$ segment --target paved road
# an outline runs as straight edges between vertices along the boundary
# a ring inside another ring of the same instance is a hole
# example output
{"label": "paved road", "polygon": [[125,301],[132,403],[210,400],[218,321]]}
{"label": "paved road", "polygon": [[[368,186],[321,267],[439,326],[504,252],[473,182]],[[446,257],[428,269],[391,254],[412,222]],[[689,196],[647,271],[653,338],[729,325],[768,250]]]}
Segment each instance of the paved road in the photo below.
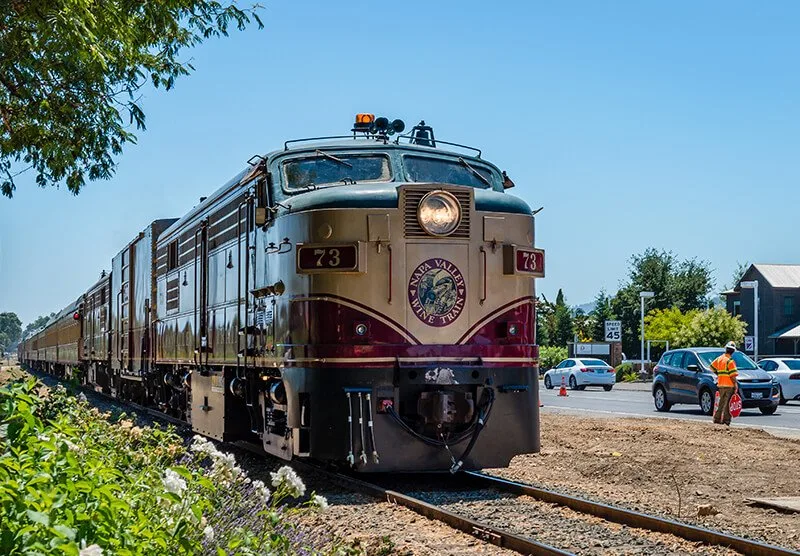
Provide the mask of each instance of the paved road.
{"label": "paved road", "polygon": [[[580,414],[606,418],[621,417],[648,417],[710,421],[710,417],[702,415],[698,406],[684,405],[675,405],[669,413],[660,413],[655,410],[649,384],[619,384],[610,392],[606,392],[599,388],[590,387],[583,391],[568,390],[568,397],[557,397],[558,389],[547,390],[541,385],[540,394],[543,405],[540,411],[547,412]],[[800,438],[800,401],[791,401],[786,405],[780,406],[774,415],[764,416],[756,409],[744,409],[740,416],[733,420],[732,426],[759,428],[778,436],[793,438]]]}

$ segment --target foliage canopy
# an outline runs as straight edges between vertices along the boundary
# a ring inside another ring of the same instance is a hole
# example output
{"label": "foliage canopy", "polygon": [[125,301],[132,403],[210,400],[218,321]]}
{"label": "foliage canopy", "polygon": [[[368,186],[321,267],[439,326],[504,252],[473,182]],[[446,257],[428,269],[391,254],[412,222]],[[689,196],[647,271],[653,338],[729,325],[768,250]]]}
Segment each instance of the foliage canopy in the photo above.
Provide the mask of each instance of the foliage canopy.
{"label": "foliage canopy", "polygon": [[539,351],[539,368],[545,371],[555,367],[560,362],[568,357],[568,351],[566,347],[550,346],[542,346]]}
{"label": "foliage canopy", "polygon": [[116,155],[121,154],[124,144],[137,141],[130,128],[145,130],[145,115],[139,103],[139,90],[149,82],[155,87],[172,88],[176,79],[193,71],[192,65],[180,57],[184,51],[211,37],[226,36],[232,27],[242,30],[252,21],[263,27],[257,13],[258,5],[242,10],[234,4],[203,0],[164,0],[156,2],[125,0],[55,0],[50,2],[13,0],[0,3],[0,191],[10,198],[15,190],[15,176],[33,169],[39,187],[64,183],[76,195],[88,180],[107,179],[113,175]]}
{"label": "foliage canopy", "polygon": [[719,308],[704,310],[692,310],[685,313],[676,308],[663,310],[657,309],[650,312],[645,318],[645,333],[647,338],[669,341],[671,347],[681,347],[722,346],[729,341],[733,341],[740,345],[743,340],[746,330],[746,324],[738,317],[731,316],[726,310]]}
{"label": "foliage canopy", "polygon": [[611,303],[613,311],[623,322],[623,352],[636,353],[639,349],[637,339],[640,333],[641,303],[639,295],[641,291],[653,291],[656,297],[647,300],[646,312],[653,309],[667,309],[675,307],[684,312],[692,310],[706,309],[708,302],[708,297],[713,287],[712,270],[707,262],[690,259],[681,261],[671,252],[649,248],[639,255],[631,256],[628,281],[623,285]]}
{"label": "foliage canopy", "polygon": [[21,322],[16,314],[11,312],[0,313],[0,353],[10,350],[16,345],[21,336],[22,331]]}

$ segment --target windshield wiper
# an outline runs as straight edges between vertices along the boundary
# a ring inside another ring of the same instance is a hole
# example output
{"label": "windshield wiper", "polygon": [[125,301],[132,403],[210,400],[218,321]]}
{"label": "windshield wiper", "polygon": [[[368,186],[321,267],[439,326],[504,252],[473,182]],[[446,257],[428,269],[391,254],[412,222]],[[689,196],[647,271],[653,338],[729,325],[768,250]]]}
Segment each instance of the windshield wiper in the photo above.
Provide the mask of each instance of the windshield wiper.
{"label": "windshield wiper", "polygon": [[344,160],[327,153],[318,149],[315,152],[315,153],[325,158],[346,166],[350,168],[354,168],[352,164]]}
{"label": "windshield wiper", "polygon": [[489,180],[473,167],[464,159],[459,156],[458,161],[464,166],[475,176],[481,180],[485,185],[489,186],[490,184]]}

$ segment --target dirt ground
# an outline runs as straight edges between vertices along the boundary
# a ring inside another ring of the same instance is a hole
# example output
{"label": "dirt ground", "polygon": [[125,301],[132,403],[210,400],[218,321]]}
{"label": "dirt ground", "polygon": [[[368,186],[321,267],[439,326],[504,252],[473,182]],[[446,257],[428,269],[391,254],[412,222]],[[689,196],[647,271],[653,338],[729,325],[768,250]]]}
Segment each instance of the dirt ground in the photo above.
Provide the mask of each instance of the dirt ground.
{"label": "dirt ground", "polygon": [[19,367],[13,366],[6,366],[5,361],[0,364],[0,385],[4,384],[10,380],[23,376],[25,374]]}
{"label": "dirt ground", "polygon": [[308,521],[312,526],[334,530],[338,537],[359,550],[366,556],[511,556],[517,553],[484,542],[464,533],[455,531],[445,524],[423,517],[405,508],[384,502],[380,502],[355,494],[328,495],[331,506],[325,513],[309,516]]}
{"label": "dirt ground", "polygon": [[[777,438],[762,431],[750,429],[731,429],[711,424],[661,419],[590,419],[566,415],[542,414],[542,453],[516,457],[508,469],[498,469],[489,471],[500,476],[652,513],[657,513],[713,529],[718,529],[800,550],[800,514],[778,512],[746,505],[743,500],[754,497],[800,496],[800,441]],[[698,518],[698,506],[710,504],[719,514]]]}

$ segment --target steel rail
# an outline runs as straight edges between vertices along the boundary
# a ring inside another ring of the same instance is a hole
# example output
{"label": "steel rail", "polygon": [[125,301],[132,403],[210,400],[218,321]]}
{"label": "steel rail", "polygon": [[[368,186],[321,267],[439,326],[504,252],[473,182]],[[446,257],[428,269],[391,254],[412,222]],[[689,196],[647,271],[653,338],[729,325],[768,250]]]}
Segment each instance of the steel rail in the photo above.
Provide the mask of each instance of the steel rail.
{"label": "steel rail", "polygon": [[464,472],[473,483],[520,495],[526,495],[541,501],[567,507],[578,512],[589,514],[613,522],[633,527],[674,535],[690,541],[725,547],[753,556],[783,556],[800,554],[791,550],[728,534],[618,507],[556,492],[477,472],[468,471]]}
{"label": "steel rail", "polygon": [[312,463],[294,460],[292,465],[317,473],[325,474],[334,482],[351,490],[407,508],[427,518],[442,522],[454,529],[461,531],[485,542],[523,554],[564,556],[572,553],[457,514],[414,497],[340,473],[328,470]]}

